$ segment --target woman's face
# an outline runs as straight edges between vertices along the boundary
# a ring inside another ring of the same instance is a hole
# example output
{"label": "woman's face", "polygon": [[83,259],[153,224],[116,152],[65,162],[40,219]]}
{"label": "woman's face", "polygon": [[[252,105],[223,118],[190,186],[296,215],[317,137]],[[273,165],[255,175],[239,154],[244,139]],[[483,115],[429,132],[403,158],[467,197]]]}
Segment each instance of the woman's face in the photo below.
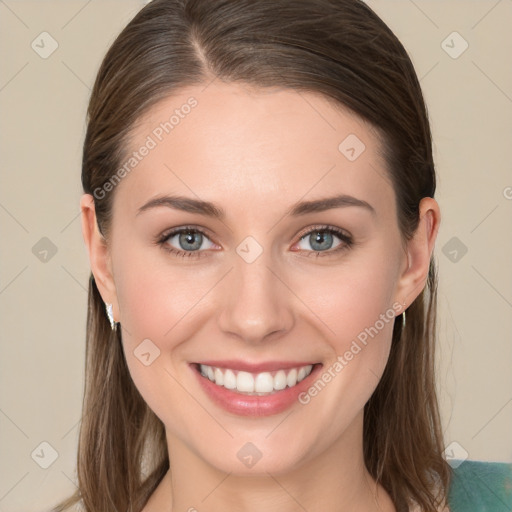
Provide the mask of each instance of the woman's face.
{"label": "woman's face", "polygon": [[[135,128],[119,184],[113,187],[114,198],[109,260],[113,287],[100,287],[104,300],[114,303],[114,317],[121,322],[123,345],[131,376],[144,399],[165,425],[171,453],[206,462],[222,471],[238,473],[270,472],[276,474],[308,461],[336,445],[360,451],[363,407],[378,384],[388,359],[395,316],[420,293],[419,270],[414,276],[398,230],[394,191],[389,181],[374,131],[360,119],[336,109],[321,95],[288,90],[248,89],[241,85],[214,82],[207,86],[190,87],[156,105]],[[423,250],[422,269],[428,268],[428,255]]]}

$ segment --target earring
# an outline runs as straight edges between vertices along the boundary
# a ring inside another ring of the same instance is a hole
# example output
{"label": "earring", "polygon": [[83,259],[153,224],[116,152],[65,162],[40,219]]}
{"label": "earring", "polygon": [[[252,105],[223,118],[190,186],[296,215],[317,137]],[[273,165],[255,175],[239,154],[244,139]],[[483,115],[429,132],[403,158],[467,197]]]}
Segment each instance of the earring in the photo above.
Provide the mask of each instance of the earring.
{"label": "earring", "polygon": [[405,328],[406,324],[406,312],[405,314],[406,307],[405,309],[406,304],[404,301],[403,305],[404,309],[402,313],[402,331]]}
{"label": "earring", "polygon": [[117,322],[115,322],[113,314],[113,305],[110,303],[105,303],[106,310],[107,316],[111,325],[111,330],[116,330],[117,328]]}

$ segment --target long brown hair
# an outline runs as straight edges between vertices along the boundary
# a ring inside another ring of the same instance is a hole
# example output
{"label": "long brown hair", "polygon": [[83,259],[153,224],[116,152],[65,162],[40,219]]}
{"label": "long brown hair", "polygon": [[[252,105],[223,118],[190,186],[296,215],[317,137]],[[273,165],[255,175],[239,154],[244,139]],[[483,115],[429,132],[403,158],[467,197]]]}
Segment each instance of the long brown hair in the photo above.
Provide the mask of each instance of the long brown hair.
{"label": "long brown hair", "polygon": [[[138,119],[160,100],[188,85],[205,84],[214,78],[227,82],[240,82],[258,87],[279,87],[319,93],[334,104],[346,108],[370,123],[380,138],[388,175],[395,189],[399,226],[404,241],[411,238],[418,225],[420,199],[434,196],[436,181],[428,116],[417,75],[405,49],[385,23],[362,0],[152,0],[133,19],[112,44],[99,69],[88,107],[88,125],[83,149],[82,180],[84,192],[94,195],[99,229],[108,241],[114,191],[95,195],[118,170],[128,149],[130,131]],[[112,331],[104,312],[104,305],[91,272],[89,287],[85,386],[77,462],[78,491],[53,510],[60,512],[80,501],[86,512],[140,511],[169,468],[164,426],[140,396],[128,372],[119,331]],[[432,512],[446,499],[452,471],[442,455],[444,448],[434,375],[434,346],[436,326],[436,268],[432,259],[425,287],[408,309],[405,330],[399,317],[395,323],[389,360],[380,382],[364,409],[364,459],[370,473],[389,493],[399,512],[416,502],[423,511]]]}

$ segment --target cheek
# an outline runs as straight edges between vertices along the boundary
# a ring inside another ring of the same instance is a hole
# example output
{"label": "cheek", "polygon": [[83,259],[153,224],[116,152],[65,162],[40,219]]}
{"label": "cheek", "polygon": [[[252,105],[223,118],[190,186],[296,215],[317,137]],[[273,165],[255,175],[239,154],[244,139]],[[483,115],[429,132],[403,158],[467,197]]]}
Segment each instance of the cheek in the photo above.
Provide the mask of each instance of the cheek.
{"label": "cheek", "polygon": [[[335,269],[317,269],[314,275],[307,279],[308,285],[299,286],[299,279],[295,284],[297,293],[312,312],[310,317],[329,344],[328,362],[324,367],[325,379],[330,382],[326,386],[332,392],[322,393],[323,399],[316,401],[318,405],[324,401],[333,400],[332,407],[341,411],[358,411],[370,397],[382,375],[388,360],[393,330],[397,312],[393,305],[395,301],[395,291],[398,269],[398,255],[383,245],[380,248],[362,253]],[[323,389],[323,385],[319,384],[318,389]],[[315,396],[318,391],[312,390]]]}
{"label": "cheek", "polygon": [[362,338],[369,328],[376,327],[378,333],[371,329],[373,337],[390,338],[396,313],[392,306],[395,301],[395,292],[397,276],[397,256],[384,253],[384,246],[379,252],[375,250],[351,259],[336,267],[317,269],[306,279],[302,276],[297,276],[293,285],[294,289],[311,311],[322,323],[317,323],[328,338],[338,354],[343,353],[353,339]]}
{"label": "cheek", "polygon": [[329,273],[329,279],[317,279],[316,292],[301,290],[301,298],[322,321],[317,323],[329,345],[330,351],[321,373],[306,392],[299,399],[308,417],[313,418],[318,425],[323,425],[322,438],[318,442],[322,445],[337,437],[356,417],[370,398],[378,384],[388,361],[396,312],[393,306],[396,271],[394,266],[383,264],[384,259],[378,258],[360,265],[349,265],[335,273]]}
{"label": "cheek", "polygon": [[116,263],[116,289],[120,312],[120,321],[133,336],[132,342],[146,338],[157,340],[161,343],[171,343],[174,338],[173,331],[177,325],[181,327],[189,321],[195,307],[207,289],[206,277],[194,271],[180,269],[178,264],[171,265],[165,262],[165,258],[150,258],[141,251],[140,255],[133,254],[128,258],[121,258]]}
{"label": "cheek", "polygon": [[122,250],[118,250],[118,258],[114,259],[117,300],[119,305],[123,345],[127,364],[132,378],[140,393],[153,411],[164,421],[164,414],[174,417],[173,422],[178,424],[180,416],[172,413],[182,407],[190,407],[190,397],[180,384],[187,370],[182,363],[186,360],[183,350],[194,336],[200,322],[198,316],[203,310],[202,299],[215,282],[215,275],[189,269],[185,270],[176,263],[172,265],[162,257],[155,258],[146,251],[131,250],[129,257]]}
{"label": "cheek", "polygon": [[194,306],[204,293],[201,286],[194,285],[191,274],[180,273],[177,269],[157,264],[147,264],[148,259],[138,258],[135,251],[127,258],[120,258],[116,265],[116,289],[119,305],[123,347],[128,368],[133,381],[144,400],[165,425],[171,424],[186,433],[186,426],[179,412],[190,408],[190,397],[181,384],[183,377],[180,353],[180,345],[192,336],[192,332],[187,332],[190,320],[193,316]]}

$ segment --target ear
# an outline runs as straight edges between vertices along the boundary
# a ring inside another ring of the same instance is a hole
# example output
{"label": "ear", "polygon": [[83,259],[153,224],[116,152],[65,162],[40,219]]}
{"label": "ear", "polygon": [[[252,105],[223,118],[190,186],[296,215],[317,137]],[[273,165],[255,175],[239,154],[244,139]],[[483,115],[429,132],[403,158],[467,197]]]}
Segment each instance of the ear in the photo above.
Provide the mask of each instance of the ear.
{"label": "ear", "polygon": [[438,204],[433,198],[425,197],[420,201],[419,210],[419,221],[417,229],[413,237],[406,243],[406,261],[398,282],[395,299],[402,304],[404,311],[414,301],[424,288],[427,280],[431,256],[433,251],[440,224],[440,210]]}
{"label": "ear", "polygon": [[111,257],[109,249],[105,239],[99,230],[96,216],[94,200],[93,196],[89,194],[84,194],[80,200],[82,231],[85,244],[88,252],[91,269],[95,279],[96,285],[104,302],[113,304],[113,309],[114,319],[119,319],[119,314],[115,286],[112,272]]}

